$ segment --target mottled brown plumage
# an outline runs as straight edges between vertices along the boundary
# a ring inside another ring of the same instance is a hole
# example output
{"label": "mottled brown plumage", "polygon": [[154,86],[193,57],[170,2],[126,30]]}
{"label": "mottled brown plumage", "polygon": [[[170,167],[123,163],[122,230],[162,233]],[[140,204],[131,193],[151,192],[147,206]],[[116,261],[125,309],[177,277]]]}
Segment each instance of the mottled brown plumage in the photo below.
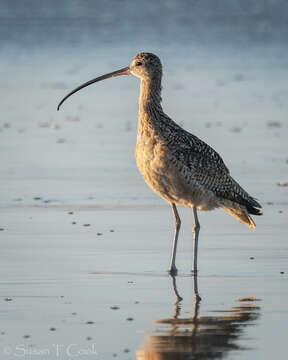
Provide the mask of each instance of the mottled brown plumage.
{"label": "mottled brown plumage", "polygon": [[155,55],[147,53],[137,54],[131,64],[132,68],[139,60],[148,68],[153,67],[148,76],[143,76],[143,72],[132,71],[132,74],[141,77],[141,89],[139,103],[139,120],[136,153],[137,164],[142,175],[149,186],[166,200],[173,203],[190,207],[196,206],[198,210],[209,210],[219,207],[224,209],[251,228],[255,228],[254,223],[248,213],[258,215],[260,210],[254,209],[261,207],[230,175],[228,169],[219,154],[208,145],[192,134],[188,133],[167,116],[163,111],[161,105],[161,87],[162,67],[160,61]]}
{"label": "mottled brown plumage", "polygon": [[182,205],[193,209],[195,222],[194,231],[194,260],[193,271],[197,272],[197,261],[198,237],[200,225],[198,221],[197,210],[211,210],[215,208],[221,208],[252,229],[255,229],[255,225],[249,214],[260,215],[260,204],[243,189],[231,176],[227,167],[218,153],[196,136],[186,131],[178,125],[165,114],[161,105],[161,92],[162,66],[160,60],[156,55],[149,53],[139,53],[133,59],[130,66],[92,80],[80,86],[68,94],[60,103],[58,107],[71,95],[82,88],[100,80],[119,75],[133,75],[141,79],[136,157],[137,165],[141,174],[146,182],[154,191],[171,204],[175,222],[175,234],[169,271],[174,274],[177,270],[175,264],[176,250],[179,231],[181,223],[177,210],[176,205]]}

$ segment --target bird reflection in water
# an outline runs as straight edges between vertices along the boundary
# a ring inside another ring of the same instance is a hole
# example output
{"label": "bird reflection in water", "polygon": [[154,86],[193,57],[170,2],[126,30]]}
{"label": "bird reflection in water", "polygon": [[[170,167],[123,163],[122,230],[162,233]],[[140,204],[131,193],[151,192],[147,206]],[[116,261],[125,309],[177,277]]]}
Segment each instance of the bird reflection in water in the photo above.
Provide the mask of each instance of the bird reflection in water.
{"label": "bird reflection in water", "polygon": [[194,295],[192,316],[187,318],[180,318],[182,299],[178,292],[175,277],[171,276],[173,287],[176,297],[176,301],[174,307],[174,314],[172,318],[155,320],[155,324],[162,324],[153,334],[146,337],[145,342],[141,347],[141,350],[137,350],[136,355],[137,360],[159,360],[218,359],[222,359],[230,350],[244,350],[246,348],[237,344],[239,338],[246,326],[250,325],[254,325],[254,321],[260,316],[260,307],[255,305],[256,298],[253,297],[238,299],[240,306],[233,306],[227,310],[221,311],[221,316],[200,316],[200,305],[201,299],[198,292],[197,276],[194,276]]}

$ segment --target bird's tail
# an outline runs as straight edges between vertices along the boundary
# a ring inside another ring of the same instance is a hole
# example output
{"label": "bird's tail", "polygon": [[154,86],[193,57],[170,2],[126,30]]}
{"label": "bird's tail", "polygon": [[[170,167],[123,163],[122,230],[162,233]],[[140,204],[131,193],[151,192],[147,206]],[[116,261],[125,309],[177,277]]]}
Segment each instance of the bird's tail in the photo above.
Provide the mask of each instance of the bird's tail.
{"label": "bird's tail", "polygon": [[[241,205],[237,203],[233,202],[229,202],[229,204],[224,204],[220,207],[224,210],[231,215],[241,222],[248,226],[249,228],[254,230],[256,227],[255,223],[249,215],[249,214],[258,215],[262,215],[262,212],[254,206],[254,202],[253,205],[252,205],[248,202],[247,205]],[[260,206],[255,200],[255,205],[260,207]]]}

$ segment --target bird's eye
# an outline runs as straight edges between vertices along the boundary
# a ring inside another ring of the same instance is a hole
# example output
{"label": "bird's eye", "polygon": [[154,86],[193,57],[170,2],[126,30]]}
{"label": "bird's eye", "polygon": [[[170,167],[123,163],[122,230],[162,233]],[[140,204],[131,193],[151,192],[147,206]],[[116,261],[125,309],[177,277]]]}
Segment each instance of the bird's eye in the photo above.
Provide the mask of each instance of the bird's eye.
{"label": "bird's eye", "polygon": [[139,61],[138,62],[137,61],[135,65],[137,66],[140,66],[144,64],[140,61]]}

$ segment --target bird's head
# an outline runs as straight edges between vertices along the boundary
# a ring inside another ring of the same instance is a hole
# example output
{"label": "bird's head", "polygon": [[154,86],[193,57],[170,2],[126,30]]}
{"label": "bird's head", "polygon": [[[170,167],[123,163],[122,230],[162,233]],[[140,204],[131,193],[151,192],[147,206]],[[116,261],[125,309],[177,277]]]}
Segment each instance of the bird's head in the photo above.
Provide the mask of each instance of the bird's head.
{"label": "bird's head", "polygon": [[138,53],[133,59],[129,66],[130,74],[131,74],[142,79],[152,79],[156,77],[158,77],[157,78],[162,76],[162,65],[160,59],[155,55],[151,53],[147,53],[143,52],[142,53]]}
{"label": "bird's head", "polygon": [[162,72],[162,67],[160,59],[155,55],[151,53],[146,53],[142,52],[137,54],[133,59],[129,66],[107,74],[101,76],[91,80],[79,86],[66,95],[60,102],[57,108],[59,110],[64,101],[68,98],[73,94],[86,87],[92,84],[109,78],[118,76],[123,75],[133,75],[142,79],[145,80],[160,78],[161,80]]}

